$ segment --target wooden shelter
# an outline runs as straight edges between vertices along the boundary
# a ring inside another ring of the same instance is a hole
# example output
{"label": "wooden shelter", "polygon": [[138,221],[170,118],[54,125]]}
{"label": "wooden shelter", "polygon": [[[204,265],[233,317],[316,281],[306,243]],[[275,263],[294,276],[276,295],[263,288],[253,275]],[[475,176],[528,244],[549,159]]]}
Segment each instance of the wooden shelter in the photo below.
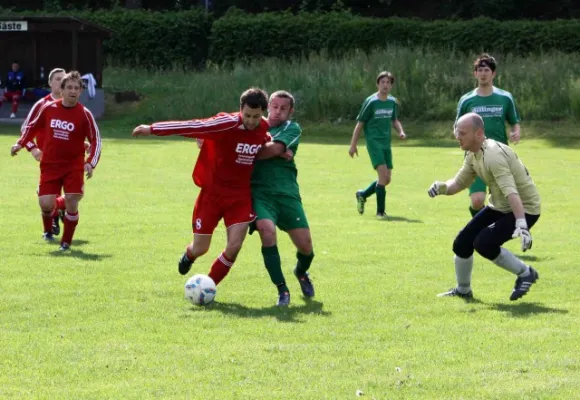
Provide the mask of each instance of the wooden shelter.
{"label": "wooden shelter", "polygon": [[104,61],[102,41],[112,35],[112,31],[79,18],[62,16],[54,17],[38,17],[8,16],[0,16],[0,76],[5,76],[14,60],[18,61],[21,69],[25,74],[29,87],[44,86],[47,82],[49,70],[58,67],[68,70],[78,70],[82,75],[90,73],[96,78],[97,88],[102,87],[103,79],[102,73]]}

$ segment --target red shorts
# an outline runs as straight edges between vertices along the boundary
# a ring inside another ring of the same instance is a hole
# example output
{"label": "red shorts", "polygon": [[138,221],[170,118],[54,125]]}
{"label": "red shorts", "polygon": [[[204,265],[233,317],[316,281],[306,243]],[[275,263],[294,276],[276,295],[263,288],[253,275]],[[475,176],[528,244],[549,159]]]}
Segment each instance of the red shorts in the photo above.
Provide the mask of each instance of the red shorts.
{"label": "red shorts", "polygon": [[206,192],[202,189],[198,196],[193,211],[192,222],[193,234],[211,235],[214,231],[222,217],[227,228],[233,225],[252,222],[256,218],[253,209],[250,195],[226,197]]}
{"label": "red shorts", "polygon": [[84,170],[69,170],[41,168],[40,181],[38,189],[38,196],[57,195],[57,196],[61,194],[61,188],[64,189],[64,194],[84,194]]}

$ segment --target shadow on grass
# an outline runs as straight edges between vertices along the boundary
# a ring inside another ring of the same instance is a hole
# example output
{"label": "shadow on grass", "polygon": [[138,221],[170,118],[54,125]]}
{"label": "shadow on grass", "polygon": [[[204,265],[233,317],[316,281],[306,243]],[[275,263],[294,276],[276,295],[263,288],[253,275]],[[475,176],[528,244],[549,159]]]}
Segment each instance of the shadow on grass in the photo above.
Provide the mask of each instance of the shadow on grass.
{"label": "shadow on grass", "polygon": [[405,217],[388,215],[387,219],[380,220],[380,221],[385,222],[398,222],[417,223],[423,223],[423,221],[421,220],[413,219],[409,219]]}
{"label": "shadow on grass", "polygon": [[498,303],[490,304],[489,308],[493,310],[509,313],[513,317],[528,317],[535,314],[543,314],[547,313],[560,314],[567,314],[569,310],[547,307],[535,302],[529,303],[524,302],[514,304]]}
{"label": "shadow on grass", "polygon": [[[283,307],[273,306],[261,308],[251,308],[238,303],[227,303],[213,302],[205,308],[215,311],[221,312],[228,315],[234,315],[243,318],[254,318],[273,317],[281,322],[304,323],[297,318],[298,316],[312,314],[330,317],[331,313],[323,310],[323,303],[314,300],[304,299],[307,304],[297,305],[292,304],[288,307]],[[199,310],[199,307],[192,307],[193,312]]]}
{"label": "shadow on grass", "polygon": [[553,258],[551,257],[541,256],[539,257],[534,255],[528,254],[521,254],[516,256],[523,261],[531,262],[540,261],[546,261],[553,260]]}
{"label": "shadow on grass", "polygon": [[69,251],[63,252],[56,250],[50,252],[50,255],[56,257],[65,259],[66,258],[76,258],[89,261],[98,261],[113,257],[109,254],[95,254],[83,252],[82,250],[75,249],[73,246]]}

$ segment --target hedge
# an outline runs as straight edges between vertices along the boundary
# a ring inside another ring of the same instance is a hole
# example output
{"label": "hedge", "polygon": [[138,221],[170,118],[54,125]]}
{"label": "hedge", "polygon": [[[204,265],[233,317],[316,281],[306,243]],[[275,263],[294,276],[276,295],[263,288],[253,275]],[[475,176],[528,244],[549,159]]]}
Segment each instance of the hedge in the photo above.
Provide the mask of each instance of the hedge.
{"label": "hedge", "polygon": [[580,52],[580,20],[561,20],[545,22],[531,21],[499,21],[483,18],[466,21],[424,21],[416,19],[390,18],[384,19],[366,18],[338,13],[316,14],[266,13],[254,15],[239,13],[224,16],[213,23],[210,58],[213,62],[224,63],[258,57],[272,57],[289,58],[302,56],[325,49],[335,56],[340,56],[356,49],[368,51],[393,44],[457,50],[461,52],[487,50],[504,53],[526,54],[552,50],[567,52]]}

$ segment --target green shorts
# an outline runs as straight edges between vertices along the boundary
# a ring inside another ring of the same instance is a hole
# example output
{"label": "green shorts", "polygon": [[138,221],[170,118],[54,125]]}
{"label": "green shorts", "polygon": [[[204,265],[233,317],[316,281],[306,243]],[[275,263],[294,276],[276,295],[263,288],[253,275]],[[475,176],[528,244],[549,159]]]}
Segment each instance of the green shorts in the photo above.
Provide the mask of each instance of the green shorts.
{"label": "green shorts", "polygon": [[393,169],[392,152],[391,148],[385,148],[367,147],[368,153],[374,170],[380,165],[386,165],[388,169]]}
{"label": "green shorts", "polygon": [[256,215],[256,220],[260,220],[265,219],[273,221],[278,228],[284,231],[300,228],[309,228],[308,222],[302,205],[301,201],[295,197],[279,195],[269,195],[253,193],[252,197],[253,208]]}
{"label": "green shorts", "polygon": [[487,187],[486,185],[478,175],[472,184],[469,188],[469,195],[479,192],[485,192],[487,191]]}

